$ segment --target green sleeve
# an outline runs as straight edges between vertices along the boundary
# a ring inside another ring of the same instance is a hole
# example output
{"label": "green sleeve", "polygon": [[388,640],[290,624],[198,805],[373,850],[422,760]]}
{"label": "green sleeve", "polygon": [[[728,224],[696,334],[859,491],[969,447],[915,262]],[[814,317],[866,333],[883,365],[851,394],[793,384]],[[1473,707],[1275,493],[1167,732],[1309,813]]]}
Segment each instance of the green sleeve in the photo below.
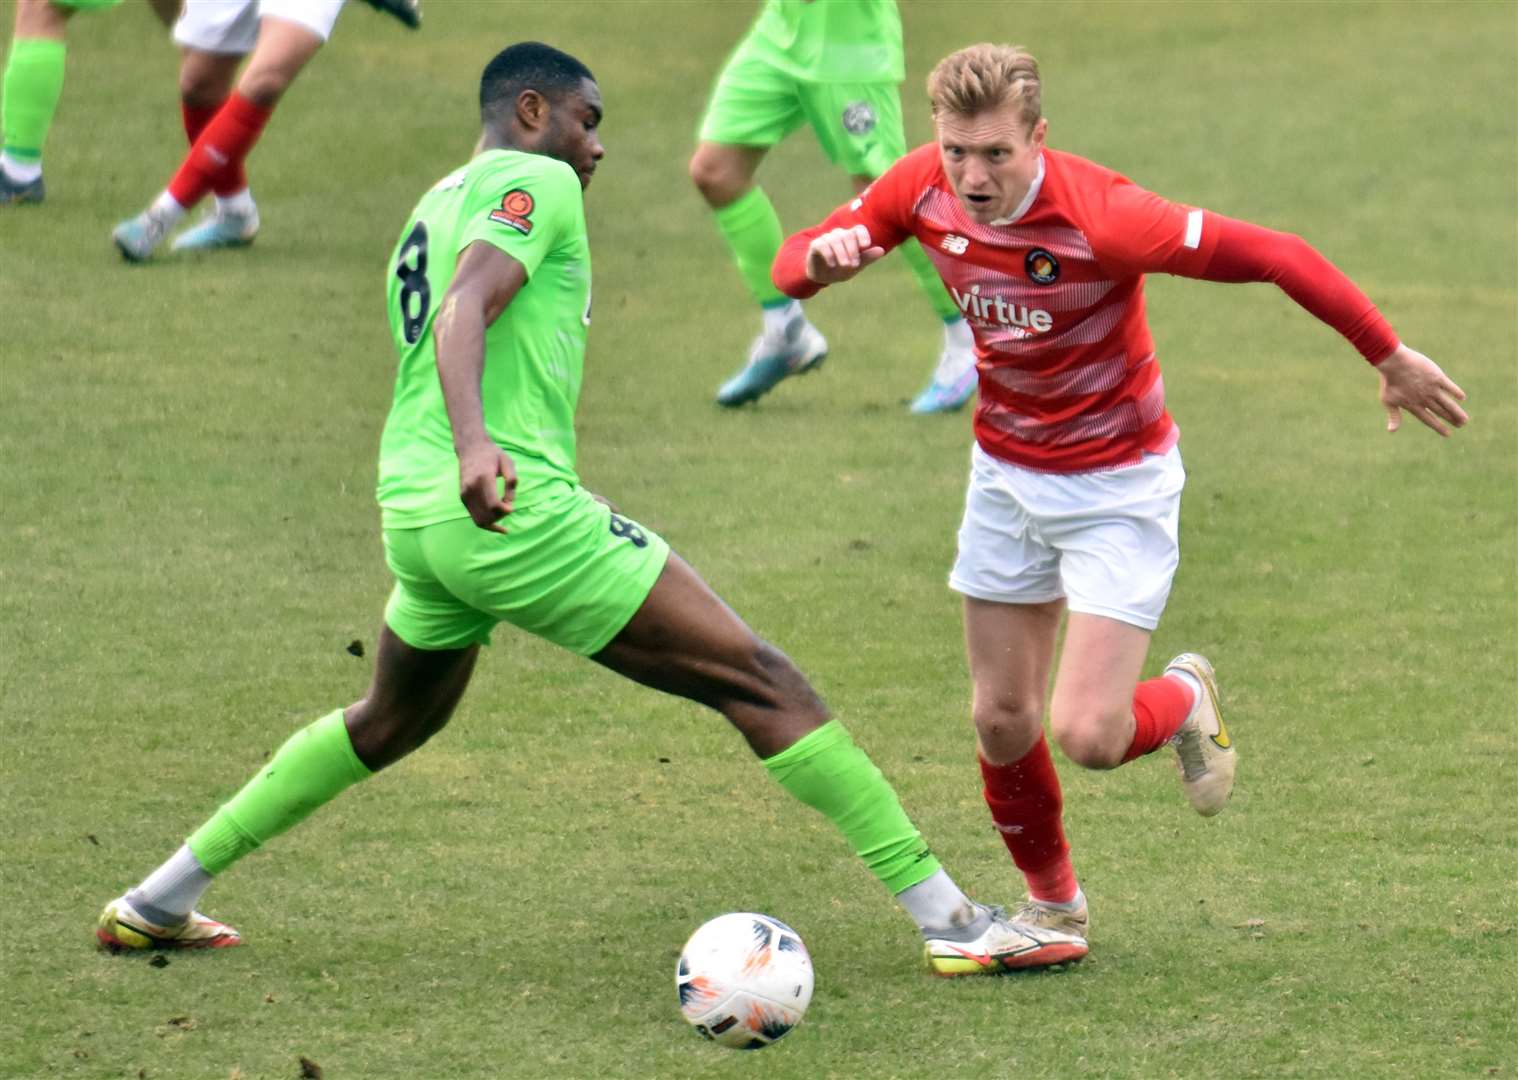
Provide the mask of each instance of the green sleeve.
{"label": "green sleeve", "polygon": [[489,242],[522,264],[530,278],[582,213],[583,192],[577,175],[569,165],[551,158],[535,155],[512,155],[515,159],[485,172],[473,179],[466,219],[457,244],[460,251],[475,241]]}

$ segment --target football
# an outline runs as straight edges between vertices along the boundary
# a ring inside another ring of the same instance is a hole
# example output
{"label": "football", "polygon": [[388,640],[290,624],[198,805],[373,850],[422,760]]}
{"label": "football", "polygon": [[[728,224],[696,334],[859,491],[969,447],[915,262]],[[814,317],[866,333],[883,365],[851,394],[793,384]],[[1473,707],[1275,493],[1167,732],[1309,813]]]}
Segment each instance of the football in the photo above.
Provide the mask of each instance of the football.
{"label": "football", "polygon": [[677,965],[676,984],[682,1014],[703,1036],[728,1048],[754,1050],[776,1042],[800,1021],[810,1001],[815,981],[811,958],[799,935],[787,925],[761,913],[735,912],[715,917],[698,928],[686,943]]}

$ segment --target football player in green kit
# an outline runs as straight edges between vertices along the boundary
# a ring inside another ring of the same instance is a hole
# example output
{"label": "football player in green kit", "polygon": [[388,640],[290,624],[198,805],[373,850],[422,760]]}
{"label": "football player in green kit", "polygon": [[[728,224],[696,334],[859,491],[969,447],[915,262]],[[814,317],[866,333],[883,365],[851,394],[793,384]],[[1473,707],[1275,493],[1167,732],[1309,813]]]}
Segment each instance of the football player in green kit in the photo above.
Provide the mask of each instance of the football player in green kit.
{"label": "football player in green kit", "polygon": [[[698,145],[690,163],[690,175],[710,207],[751,297],[761,306],[762,330],[752,343],[747,364],[718,390],[717,403],[731,407],[753,402],[787,376],[813,371],[829,351],[826,340],[802,313],[801,304],[783,295],[770,281],[770,267],[783,239],[776,211],[753,177],[767,151],[804,123],[810,125],[830,161],[848,173],[859,193],[907,151],[898,88],[905,75],[901,26],[895,0],[766,0],[754,25],[724,66],[699,129]],[[943,349],[931,380],[910,406],[915,414],[958,410],[974,392],[977,380],[971,331],[921,247],[913,243],[900,249],[944,328]]]}
{"label": "football player in green kit", "polygon": [[594,660],[634,681],[708,705],[726,716],[785,790],[829,817],[922,930],[928,962],[943,975],[1049,965],[1085,955],[1083,938],[1020,924],[967,899],[933,857],[881,774],[826,709],[788,657],[756,636],[658,536],[612,509],[581,486],[575,471],[574,417],[591,306],[591,267],[581,194],[602,159],[600,91],[584,64],[551,47],[530,41],[506,48],[486,66],[479,88],[483,131],[475,156],[422,196],[389,263],[388,314],[400,361],[391,411],[382,436],[378,485],[387,560],[396,582],[385,612],[373,680],[364,698],[297,731],[250,781],[137,887],[106,905],[95,934],[112,950],[232,946],[241,943],[238,931],[193,910],[215,875],[361,780],[418,748],[446,724],[494,627],[504,621]]}

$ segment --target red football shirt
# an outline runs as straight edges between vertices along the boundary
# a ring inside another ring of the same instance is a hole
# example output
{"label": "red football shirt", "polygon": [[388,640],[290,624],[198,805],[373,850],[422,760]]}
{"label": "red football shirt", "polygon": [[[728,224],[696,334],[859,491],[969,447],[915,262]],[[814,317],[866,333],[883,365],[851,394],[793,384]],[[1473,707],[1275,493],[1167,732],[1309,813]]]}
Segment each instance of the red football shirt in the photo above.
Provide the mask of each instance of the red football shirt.
{"label": "red football shirt", "polygon": [[973,428],[983,449],[1001,459],[1041,471],[1076,472],[1121,466],[1174,445],[1179,434],[1165,407],[1163,384],[1145,314],[1142,274],[1155,271],[1220,281],[1274,281],[1310,311],[1345,334],[1373,363],[1391,354],[1398,340],[1367,298],[1337,268],[1299,239],[1169,201],[1084,158],[1045,149],[1040,175],[1018,212],[996,224],[979,225],[965,214],[943,170],[937,144],[924,145],[903,157],[862,195],[816,227],[790,237],[776,257],[773,276],[778,288],[801,299],[821,288],[805,276],[805,250],[813,237],[832,228],[865,225],[873,242],[889,250],[913,236],[923,244],[975,335],[980,392]]}

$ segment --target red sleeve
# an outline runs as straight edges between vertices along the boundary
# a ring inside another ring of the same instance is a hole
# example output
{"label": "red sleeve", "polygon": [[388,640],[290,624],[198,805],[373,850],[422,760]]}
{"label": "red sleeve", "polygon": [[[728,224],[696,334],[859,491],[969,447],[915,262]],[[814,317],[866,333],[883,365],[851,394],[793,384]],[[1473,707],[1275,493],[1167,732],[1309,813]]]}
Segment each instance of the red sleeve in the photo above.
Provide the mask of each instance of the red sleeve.
{"label": "red sleeve", "polygon": [[1212,254],[1201,272],[1187,275],[1217,282],[1273,282],[1307,311],[1339,332],[1372,364],[1378,364],[1396,350],[1400,340],[1370,299],[1337,267],[1302,238],[1208,212],[1205,216],[1204,230],[1213,232]]}
{"label": "red sleeve", "polygon": [[1301,238],[1169,201],[1120,178],[1104,192],[1100,211],[1091,216],[1097,227],[1086,229],[1098,261],[1109,273],[1126,277],[1153,271],[1223,283],[1272,282],[1305,309],[1340,333],[1373,365],[1395,351],[1400,341],[1374,305],[1346,275]]}
{"label": "red sleeve", "polygon": [[[806,253],[812,239],[830,230],[862,224],[868,229],[872,242],[888,251],[912,236],[912,219],[915,203],[928,181],[924,168],[928,163],[936,168],[937,146],[928,146],[905,156],[878,178],[859,196],[835,210],[820,224],[792,235],[785,240],[772,263],[772,282],[786,295],[796,299],[808,299],[823,288],[806,275]],[[923,151],[931,151],[930,158]]]}

